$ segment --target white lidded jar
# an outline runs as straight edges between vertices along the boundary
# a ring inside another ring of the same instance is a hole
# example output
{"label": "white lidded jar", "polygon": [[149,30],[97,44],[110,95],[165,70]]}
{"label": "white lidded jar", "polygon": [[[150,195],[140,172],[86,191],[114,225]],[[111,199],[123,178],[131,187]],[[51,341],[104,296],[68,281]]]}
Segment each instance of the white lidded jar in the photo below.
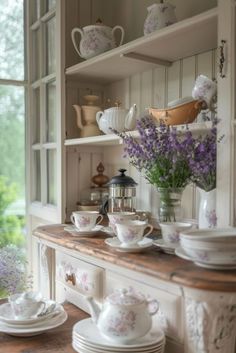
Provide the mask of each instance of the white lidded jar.
{"label": "white lidded jar", "polygon": [[161,3],[152,5],[147,8],[148,12],[147,18],[146,19],[144,23],[144,35],[147,35],[157,30],[175,23],[177,20],[175,13],[175,6],[167,2],[165,4],[162,0]]}

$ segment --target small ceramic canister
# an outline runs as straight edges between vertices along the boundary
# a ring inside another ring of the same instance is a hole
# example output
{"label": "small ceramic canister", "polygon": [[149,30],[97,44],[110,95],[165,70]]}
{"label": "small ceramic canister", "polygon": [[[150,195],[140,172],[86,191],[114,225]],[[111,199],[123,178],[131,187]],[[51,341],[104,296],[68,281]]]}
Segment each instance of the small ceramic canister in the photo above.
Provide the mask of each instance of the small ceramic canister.
{"label": "small ceramic canister", "polygon": [[138,215],[134,212],[111,212],[107,214],[109,219],[109,227],[111,227],[114,233],[117,234],[116,228],[116,224],[122,222],[130,220],[138,220],[140,219],[139,215]]}
{"label": "small ceramic canister", "polygon": [[[78,230],[83,231],[87,231],[92,230],[95,226],[97,224],[101,223],[102,219],[103,221],[103,216],[98,213],[100,212],[96,211],[75,211],[77,212],[73,212],[71,216],[71,222],[75,225]],[[97,219],[100,218],[99,220]]]}
{"label": "small ceramic canister", "polygon": [[[136,244],[144,238],[142,237],[149,235],[153,230],[153,226],[150,224],[148,224],[144,221],[135,220],[131,220],[129,221],[121,222],[116,223],[117,236],[120,241],[121,241],[121,246],[124,247],[128,247]],[[147,228],[149,228],[149,231],[144,234],[144,233]]]}
{"label": "small ceramic canister", "polygon": [[159,223],[161,230],[164,243],[168,245],[175,246],[179,246],[180,234],[182,231],[189,230],[192,226],[192,224],[190,223],[178,222],[168,222],[164,223]]}

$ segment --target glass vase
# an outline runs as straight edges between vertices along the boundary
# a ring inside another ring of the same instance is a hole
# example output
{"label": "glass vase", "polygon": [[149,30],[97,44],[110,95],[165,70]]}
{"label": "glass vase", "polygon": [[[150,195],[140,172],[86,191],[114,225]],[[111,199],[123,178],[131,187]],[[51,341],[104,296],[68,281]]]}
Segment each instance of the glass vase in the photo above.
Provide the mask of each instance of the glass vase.
{"label": "glass vase", "polygon": [[176,222],[182,219],[182,211],[181,204],[182,194],[184,189],[182,188],[157,188],[159,195],[160,202],[159,207],[159,222]]}

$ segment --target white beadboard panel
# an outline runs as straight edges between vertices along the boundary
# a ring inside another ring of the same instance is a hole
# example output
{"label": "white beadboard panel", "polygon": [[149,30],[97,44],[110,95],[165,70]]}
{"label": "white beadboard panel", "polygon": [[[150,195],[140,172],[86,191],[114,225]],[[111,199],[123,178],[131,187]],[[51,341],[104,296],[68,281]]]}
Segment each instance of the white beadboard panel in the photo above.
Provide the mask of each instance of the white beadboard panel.
{"label": "white beadboard panel", "polygon": [[167,102],[169,102],[179,98],[180,96],[180,89],[181,91],[180,80],[181,68],[180,61],[176,61],[169,69],[168,67],[167,84]]}
{"label": "white beadboard panel", "polygon": [[121,107],[124,108],[128,109],[129,107],[129,86],[130,82],[129,79],[128,79],[117,81],[106,87],[105,94],[105,103],[104,101],[105,108],[109,101],[110,101],[109,105],[114,106],[115,102],[119,101],[121,103]]}
{"label": "white beadboard panel", "polygon": [[200,74],[208,76],[209,78],[213,78],[213,64],[212,51],[208,51],[208,52],[201,54],[200,53],[197,57],[197,75],[201,75]]}
{"label": "white beadboard panel", "polygon": [[166,104],[165,98],[166,86],[166,77],[167,69],[166,69],[163,67],[159,67],[153,70],[153,106],[159,108],[164,108]]}
{"label": "white beadboard panel", "polygon": [[141,74],[136,74],[130,78],[130,102],[138,104],[137,105],[137,114],[140,114],[141,112],[140,106],[141,100]]}
{"label": "white beadboard panel", "polygon": [[152,101],[153,96],[152,91],[153,93],[153,81],[154,83],[153,76],[153,72],[154,71],[150,70],[146,72],[143,72],[141,75],[141,96],[140,109],[141,111],[145,111],[145,109],[151,106],[153,106],[153,99]]}
{"label": "white beadboard panel", "polygon": [[182,97],[189,96],[191,96],[192,90],[194,86],[196,73],[196,62],[195,57],[188,57],[190,58],[183,59],[182,64]]}

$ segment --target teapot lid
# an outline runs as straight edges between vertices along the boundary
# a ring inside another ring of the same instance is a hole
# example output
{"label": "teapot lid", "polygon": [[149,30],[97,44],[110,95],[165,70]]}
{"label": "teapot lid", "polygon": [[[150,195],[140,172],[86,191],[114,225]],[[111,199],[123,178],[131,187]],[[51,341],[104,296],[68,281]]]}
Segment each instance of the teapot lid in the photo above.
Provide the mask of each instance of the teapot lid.
{"label": "teapot lid", "polygon": [[110,186],[116,184],[122,186],[134,186],[138,184],[134,181],[134,179],[130,177],[125,175],[126,169],[119,169],[120,175],[119,175],[112,177],[112,178],[108,184]]}
{"label": "teapot lid", "polygon": [[144,296],[142,294],[136,293],[132,289],[126,290],[128,289],[119,289],[121,290],[117,290],[113,293],[107,297],[107,299],[110,304],[117,305],[135,305],[142,304],[145,300]]}

